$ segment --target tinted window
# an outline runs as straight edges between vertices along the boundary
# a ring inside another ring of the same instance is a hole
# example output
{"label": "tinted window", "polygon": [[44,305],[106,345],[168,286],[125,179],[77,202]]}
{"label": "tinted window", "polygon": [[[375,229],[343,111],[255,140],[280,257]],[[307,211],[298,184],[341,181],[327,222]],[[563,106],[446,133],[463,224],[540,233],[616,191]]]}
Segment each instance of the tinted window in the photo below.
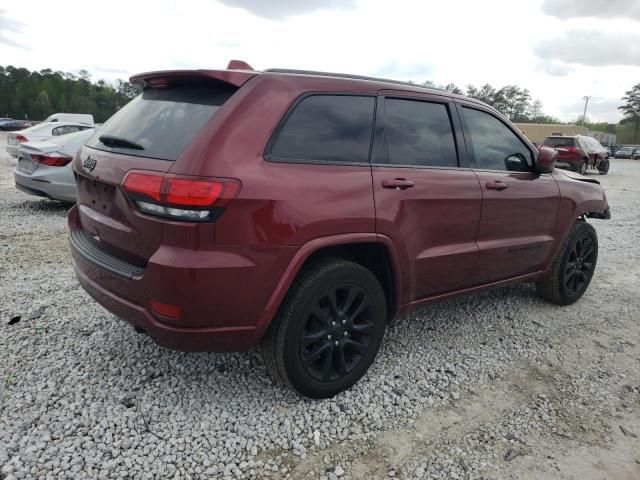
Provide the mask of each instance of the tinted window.
{"label": "tinted window", "polygon": [[573,138],[552,137],[548,137],[544,140],[543,145],[551,147],[558,147],[575,146],[575,139]]}
{"label": "tinted window", "polygon": [[485,112],[468,108],[463,108],[467,129],[473,148],[475,159],[475,167],[482,169],[504,170],[515,171],[529,171],[532,159],[531,152],[521,140],[503,123],[495,117]]}
{"label": "tinted window", "polygon": [[349,162],[368,162],[368,158],[372,132],[375,99],[371,97],[340,95],[314,95],[303,99],[289,116],[277,137],[270,151],[271,155],[277,159],[334,161]]}
{"label": "tinted window", "polygon": [[385,103],[385,137],[388,149],[388,163],[402,165],[430,166],[443,167],[457,167],[457,157],[452,128],[446,105],[419,101],[395,99],[387,99]]}
{"label": "tinted window", "polygon": [[[179,84],[168,88],[154,88],[146,90],[116,113],[105,123],[97,134],[93,136],[87,144],[93,148],[127,154],[167,160],[176,160],[197,133],[218,109],[237,89],[222,83],[200,82]],[[103,135],[120,138],[142,146],[144,150],[126,148],[126,144],[107,146],[98,140]]]}

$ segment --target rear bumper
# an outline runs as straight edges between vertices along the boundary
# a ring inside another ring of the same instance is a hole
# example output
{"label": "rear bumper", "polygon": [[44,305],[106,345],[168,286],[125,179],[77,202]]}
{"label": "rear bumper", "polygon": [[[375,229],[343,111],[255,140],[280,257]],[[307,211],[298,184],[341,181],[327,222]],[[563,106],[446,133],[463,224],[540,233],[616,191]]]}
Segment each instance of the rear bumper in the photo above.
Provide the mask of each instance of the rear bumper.
{"label": "rear bumper", "polygon": [[14,180],[16,187],[20,190],[33,195],[47,197],[52,199],[70,202],[75,202],[77,196],[76,187],[72,172],[69,168],[59,172],[50,172],[50,168],[39,168],[31,174],[21,171],[17,166],[14,170]]}
{"label": "rear bumper", "polygon": [[[220,246],[220,250],[202,252],[164,245],[159,248],[144,267],[131,265],[100,250],[99,244],[83,244],[78,239],[77,231],[82,231],[78,216],[78,207],[74,205],[69,214],[70,244],[74,269],[81,286],[99,303],[109,311],[134,326],[143,329],[160,345],[177,350],[218,352],[245,351],[256,345],[268,325],[260,321],[278,280],[297,249],[293,247]],[[180,318],[167,318],[153,311],[149,305],[152,299],[162,303],[178,306],[181,311]]]}

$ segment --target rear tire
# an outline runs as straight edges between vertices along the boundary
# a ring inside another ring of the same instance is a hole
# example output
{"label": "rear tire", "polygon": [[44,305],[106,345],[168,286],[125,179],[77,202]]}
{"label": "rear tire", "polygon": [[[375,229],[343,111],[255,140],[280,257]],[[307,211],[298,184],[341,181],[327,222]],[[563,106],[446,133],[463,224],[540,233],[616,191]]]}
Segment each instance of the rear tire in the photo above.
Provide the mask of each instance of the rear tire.
{"label": "rear tire", "polygon": [[596,267],[598,251],[598,241],[595,229],[589,224],[579,219],[573,226],[552,266],[551,272],[545,277],[536,282],[536,291],[539,296],[553,303],[560,305],[570,305],[582,297],[589,285]]}
{"label": "rear tire", "polygon": [[589,161],[585,160],[580,164],[579,169],[579,173],[583,175],[586,175],[588,167],[588,162]]}
{"label": "rear tire", "polygon": [[265,334],[260,345],[260,353],[270,373],[281,382],[290,386],[302,395],[312,398],[326,398],[331,397],[355,384],[370,367],[381,345],[386,325],[386,302],[383,290],[374,274],[357,263],[336,259],[320,263],[302,275],[291,288],[276,317]]}
{"label": "rear tire", "polygon": [[603,160],[602,159],[599,169],[600,174],[605,175],[607,174],[610,168],[610,161],[607,159]]}

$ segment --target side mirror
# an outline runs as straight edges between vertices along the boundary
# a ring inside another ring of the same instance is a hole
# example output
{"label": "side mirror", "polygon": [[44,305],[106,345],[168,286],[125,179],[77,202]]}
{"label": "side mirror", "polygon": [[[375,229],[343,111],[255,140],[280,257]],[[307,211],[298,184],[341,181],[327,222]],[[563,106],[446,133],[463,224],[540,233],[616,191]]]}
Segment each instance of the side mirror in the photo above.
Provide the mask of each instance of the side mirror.
{"label": "side mirror", "polygon": [[557,153],[555,149],[548,147],[542,146],[539,148],[539,152],[535,162],[536,171],[540,173],[551,173],[555,166]]}

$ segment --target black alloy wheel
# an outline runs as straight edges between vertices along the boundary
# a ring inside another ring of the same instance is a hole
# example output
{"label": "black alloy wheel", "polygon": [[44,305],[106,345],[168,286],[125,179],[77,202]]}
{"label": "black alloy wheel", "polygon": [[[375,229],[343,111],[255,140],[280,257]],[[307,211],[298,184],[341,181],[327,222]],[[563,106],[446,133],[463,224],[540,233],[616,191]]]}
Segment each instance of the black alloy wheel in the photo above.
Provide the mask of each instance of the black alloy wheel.
{"label": "black alloy wheel", "polygon": [[565,267],[564,276],[564,282],[566,291],[572,296],[582,294],[586,288],[594,272],[595,266],[596,252],[593,241],[589,235],[578,239],[574,244]]}
{"label": "black alloy wheel", "polygon": [[331,288],[316,301],[311,304],[301,335],[299,346],[300,359],[307,373],[313,378],[323,382],[334,381],[350,373],[363,358],[372,341],[375,328],[374,319],[372,314],[373,304],[367,292],[356,284],[345,284]]}
{"label": "black alloy wheel", "polygon": [[283,383],[292,387],[300,394],[312,398],[327,398],[335,395],[355,384],[366,372],[374,360],[383,339],[387,317],[387,301],[379,280],[371,271],[359,264],[345,260],[330,258],[318,262],[301,274],[292,287],[278,313],[260,343],[261,354],[267,368],[274,377]]}

